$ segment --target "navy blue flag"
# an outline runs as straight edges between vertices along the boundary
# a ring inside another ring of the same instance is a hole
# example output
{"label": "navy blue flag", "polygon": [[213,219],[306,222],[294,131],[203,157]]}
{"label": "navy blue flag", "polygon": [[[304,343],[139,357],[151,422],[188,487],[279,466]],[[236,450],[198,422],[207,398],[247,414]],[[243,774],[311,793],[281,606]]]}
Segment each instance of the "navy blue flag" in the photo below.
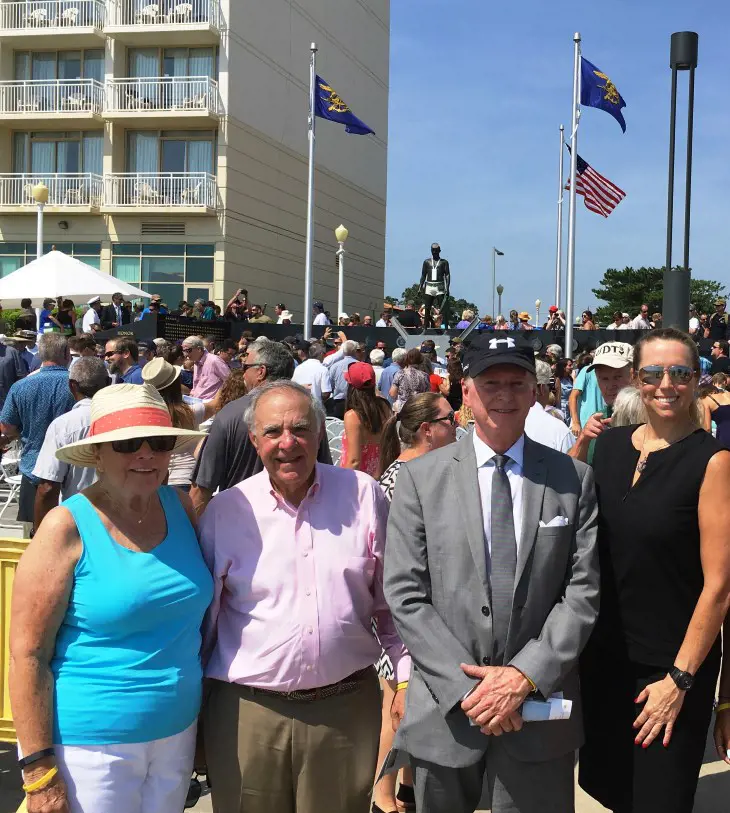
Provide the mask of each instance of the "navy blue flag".
{"label": "navy blue flag", "polygon": [[607,112],[617,120],[624,133],[626,130],[626,124],[621,109],[626,107],[626,103],[609,77],[586,59],[581,56],[581,105],[601,109]]}
{"label": "navy blue flag", "polygon": [[315,97],[315,112],[316,116],[344,125],[347,133],[362,135],[374,133],[372,129],[354,115],[348,106],[328,83],[319,76],[316,76]]}

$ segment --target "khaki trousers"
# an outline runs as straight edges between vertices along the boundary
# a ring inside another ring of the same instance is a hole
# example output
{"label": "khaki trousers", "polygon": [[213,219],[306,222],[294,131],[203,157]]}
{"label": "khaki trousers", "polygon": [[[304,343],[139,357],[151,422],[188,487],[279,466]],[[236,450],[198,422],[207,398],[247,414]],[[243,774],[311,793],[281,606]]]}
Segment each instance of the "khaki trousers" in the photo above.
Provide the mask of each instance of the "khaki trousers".
{"label": "khaki trousers", "polygon": [[368,813],[380,733],[380,694],[376,675],[372,669],[350,693],[319,700],[301,701],[253,693],[244,686],[212,680],[203,714],[203,729],[214,813],[321,813],[324,809],[343,813]]}

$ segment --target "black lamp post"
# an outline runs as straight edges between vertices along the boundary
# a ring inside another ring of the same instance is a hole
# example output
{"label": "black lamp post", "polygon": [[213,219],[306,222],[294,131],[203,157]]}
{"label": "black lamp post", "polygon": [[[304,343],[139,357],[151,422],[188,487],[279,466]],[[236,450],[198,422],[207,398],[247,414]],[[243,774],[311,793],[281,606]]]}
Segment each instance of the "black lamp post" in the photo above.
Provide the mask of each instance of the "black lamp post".
{"label": "black lamp post", "polygon": [[[689,245],[690,237],[691,185],[693,137],[694,95],[695,70],[698,62],[698,34],[693,32],[678,32],[671,35],[670,64],[672,75],[670,126],[666,262],[664,277],[663,325],[677,327],[685,332],[688,328],[690,297]],[[683,261],[682,269],[676,270],[672,269],[672,249],[673,227],[676,116],[677,102],[677,73],[689,69],[688,116]]]}

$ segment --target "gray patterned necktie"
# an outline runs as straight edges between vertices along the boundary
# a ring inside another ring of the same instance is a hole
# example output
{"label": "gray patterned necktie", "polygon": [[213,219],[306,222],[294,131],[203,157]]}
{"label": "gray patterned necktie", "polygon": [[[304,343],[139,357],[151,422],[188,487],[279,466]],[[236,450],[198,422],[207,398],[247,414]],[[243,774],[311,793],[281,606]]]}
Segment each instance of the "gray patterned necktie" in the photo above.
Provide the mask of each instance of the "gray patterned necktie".
{"label": "gray patterned necktie", "polygon": [[494,665],[501,665],[503,660],[512,608],[517,557],[517,550],[511,490],[505,467],[510,461],[510,457],[503,455],[495,455],[493,459],[495,466],[495,471],[492,479],[491,500],[491,583],[494,647]]}

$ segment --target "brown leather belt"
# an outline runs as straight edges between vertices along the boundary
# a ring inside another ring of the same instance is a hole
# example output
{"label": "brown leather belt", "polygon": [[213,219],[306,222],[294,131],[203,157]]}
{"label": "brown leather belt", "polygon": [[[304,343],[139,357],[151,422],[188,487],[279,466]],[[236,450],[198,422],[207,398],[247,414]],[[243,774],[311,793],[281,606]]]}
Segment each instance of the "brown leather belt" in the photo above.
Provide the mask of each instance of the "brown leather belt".
{"label": "brown leather belt", "polygon": [[316,688],[286,692],[281,692],[273,690],[243,685],[240,686],[252,694],[277,697],[281,699],[300,701],[308,701],[321,700],[331,697],[348,693],[357,689],[362,681],[373,671],[373,667],[368,667],[352,674],[336,683]]}

